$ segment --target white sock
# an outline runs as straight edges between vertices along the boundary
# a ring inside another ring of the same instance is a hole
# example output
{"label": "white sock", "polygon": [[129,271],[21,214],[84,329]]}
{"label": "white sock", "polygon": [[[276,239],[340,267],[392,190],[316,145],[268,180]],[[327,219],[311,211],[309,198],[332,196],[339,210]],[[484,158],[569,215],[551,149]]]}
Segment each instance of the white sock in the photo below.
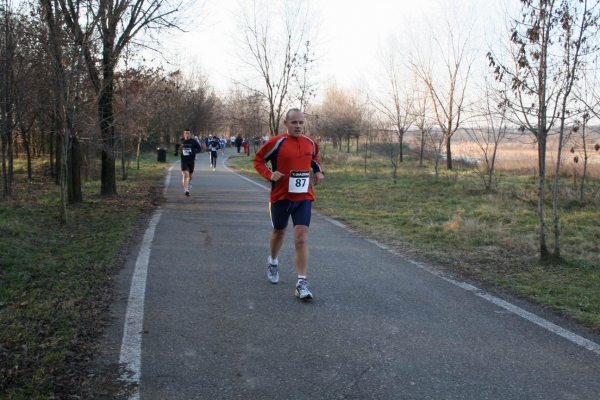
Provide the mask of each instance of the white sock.
{"label": "white sock", "polygon": [[298,283],[301,283],[299,282],[303,280],[306,281],[307,279],[308,278],[304,275],[298,275]]}
{"label": "white sock", "polygon": [[269,264],[274,265],[278,265],[278,260],[277,258],[273,260],[270,255],[268,258],[268,260]]}

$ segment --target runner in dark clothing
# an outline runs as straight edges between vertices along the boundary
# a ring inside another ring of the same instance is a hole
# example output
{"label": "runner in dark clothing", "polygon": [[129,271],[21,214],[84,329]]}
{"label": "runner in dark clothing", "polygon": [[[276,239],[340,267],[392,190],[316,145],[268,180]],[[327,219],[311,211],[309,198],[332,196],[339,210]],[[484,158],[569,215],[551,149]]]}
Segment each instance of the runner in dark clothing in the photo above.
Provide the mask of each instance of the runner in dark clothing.
{"label": "runner in dark clothing", "polygon": [[[213,138],[212,134],[208,134],[210,135],[204,139],[205,150],[206,152],[209,156],[210,157],[210,150],[209,146]],[[209,159],[209,166],[213,164],[210,162],[210,158]]]}
{"label": "runner in dark clothing", "polygon": [[195,163],[195,155],[202,150],[200,145],[197,140],[193,138],[189,129],[186,129],[183,133],[183,138],[181,144],[181,160],[182,180],[185,196],[190,196],[191,184]]}
{"label": "runner in dark clothing", "polygon": [[211,142],[209,142],[208,147],[210,151],[211,161],[211,165],[214,172],[216,169],[216,164],[217,160],[218,152],[220,148],[220,142],[218,137],[214,136]]}

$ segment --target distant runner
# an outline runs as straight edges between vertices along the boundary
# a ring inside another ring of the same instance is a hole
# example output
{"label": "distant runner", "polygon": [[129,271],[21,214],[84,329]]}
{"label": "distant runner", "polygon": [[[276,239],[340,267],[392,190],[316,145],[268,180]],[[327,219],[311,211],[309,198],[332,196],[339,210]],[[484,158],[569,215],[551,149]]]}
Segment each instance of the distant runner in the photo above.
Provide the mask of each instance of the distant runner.
{"label": "distant runner", "polygon": [[192,138],[190,129],[186,129],[183,133],[183,138],[180,146],[181,148],[181,159],[182,181],[185,196],[190,196],[191,184],[195,163],[195,155],[202,150],[200,145],[196,139]]}
{"label": "distant runner", "polygon": [[219,139],[221,151],[222,155],[225,155],[225,149],[227,142],[228,141],[224,138],[221,138]]}
{"label": "distant runner", "polygon": [[210,142],[209,143],[210,158],[211,164],[213,171],[215,171],[216,167],[218,152],[220,148],[220,142],[218,137],[214,136]]}

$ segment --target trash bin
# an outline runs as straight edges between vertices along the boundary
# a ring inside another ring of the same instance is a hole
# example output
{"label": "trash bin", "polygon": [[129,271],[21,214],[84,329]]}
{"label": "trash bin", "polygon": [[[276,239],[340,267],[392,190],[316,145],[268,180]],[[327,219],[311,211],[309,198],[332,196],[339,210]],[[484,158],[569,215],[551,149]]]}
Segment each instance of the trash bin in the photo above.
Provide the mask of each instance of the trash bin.
{"label": "trash bin", "polygon": [[163,147],[157,149],[157,161],[160,162],[166,162],[167,153],[167,149]]}

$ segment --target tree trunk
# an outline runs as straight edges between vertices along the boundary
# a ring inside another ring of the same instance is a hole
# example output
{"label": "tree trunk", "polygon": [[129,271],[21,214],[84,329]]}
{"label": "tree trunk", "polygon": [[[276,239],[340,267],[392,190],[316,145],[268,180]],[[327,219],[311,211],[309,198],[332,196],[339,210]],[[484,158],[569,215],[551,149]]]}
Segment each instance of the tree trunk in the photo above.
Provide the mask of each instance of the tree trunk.
{"label": "tree trunk", "polygon": [[61,139],[64,138],[64,140],[61,140],[61,149],[60,176],[60,220],[61,224],[66,224],[68,221],[67,207],[68,197],[68,174],[66,141],[67,139],[65,138],[66,133],[63,128],[61,131]]}
{"label": "tree trunk", "polygon": [[550,260],[550,253],[547,244],[545,219],[544,213],[546,162],[547,132],[546,128],[547,118],[547,100],[546,96],[547,72],[547,60],[549,40],[549,28],[546,19],[546,13],[541,13],[540,17],[541,37],[540,66],[537,76],[538,80],[539,94],[538,92],[539,111],[537,131],[538,131],[539,184],[538,190],[539,192],[538,204],[539,222],[540,256],[541,260]]}
{"label": "tree trunk", "polygon": [[399,131],[399,147],[400,145],[399,152],[399,162],[402,163],[403,161],[403,138],[404,132],[401,128]]}
{"label": "tree trunk", "polygon": [[106,71],[104,78],[105,86],[101,93],[99,100],[99,108],[101,124],[101,135],[103,143],[101,158],[101,196],[113,196],[117,194],[116,179],[116,166],[114,150],[115,144],[115,136],[114,117],[112,99],[113,101],[113,94],[112,71]]}
{"label": "tree trunk", "polygon": [[422,127],[421,132],[419,158],[419,166],[423,166],[424,157],[425,141],[425,131]]}
{"label": "tree trunk", "polygon": [[[140,160],[141,142],[141,137],[139,134],[136,139],[137,143],[136,150],[136,169],[139,170],[140,168]],[[238,147],[238,151],[239,153],[239,149]]]}
{"label": "tree trunk", "polygon": [[13,102],[13,64],[15,46],[14,33],[14,25],[11,21],[11,13],[8,9],[3,14],[2,28],[3,28],[0,53],[3,62],[0,71],[0,93],[2,93],[0,108],[0,134],[2,137],[2,189],[3,196],[8,196],[12,195],[13,170],[13,124],[12,106]]}
{"label": "tree trunk", "polygon": [[[559,205],[560,176],[563,144],[564,139],[565,117],[564,112],[561,118],[558,151],[555,172],[553,194],[553,214],[554,236],[554,240],[555,238],[553,257],[559,259],[561,254],[561,235],[560,228]],[[566,105],[562,106],[566,108]]]}
{"label": "tree trunk", "polygon": [[121,165],[122,179],[123,181],[127,180],[127,171],[126,158],[127,160],[126,149],[125,139],[123,136],[121,140],[120,139],[121,145]]}
{"label": "tree trunk", "polygon": [[51,179],[54,179],[56,183],[55,164],[55,159],[54,155],[55,155],[54,147],[55,139],[53,131],[50,131],[50,139],[49,141],[50,147],[48,155],[49,155],[50,173]]}
{"label": "tree trunk", "polygon": [[498,142],[497,141],[494,145],[492,157],[489,167],[488,174],[488,189],[492,191],[493,183],[493,176],[495,168],[495,161],[496,159],[498,146]]}
{"label": "tree trunk", "polygon": [[1,159],[2,168],[1,166],[2,172],[2,196],[9,196],[8,179],[8,175],[6,157],[6,152],[7,148],[6,144],[7,138],[6,140],[6,135],[4,131],[4,126],[2,126],[2,132],[0,132],[1,140]]}
{"label": "tree trunk", "polygon": [[60,185],[61,170],[62,158],[62,134],[56,130],[55,135],[55,166],[54,164],[55,170],[54,174],[55,178],[55,184]]}
{"label": "tree trunk", "polygon": [[580,200],[582,204],[584,200],[584,191],[586,176],[587,176],[588,162],[589,157],[587,147],[585,132],[586,126],[584,122],[582,129],[584,159],[582,176],[581,178],[579,187],[580,195]]}
{"label": "tree trunk", "polygon": [[448,170],[452,170],[452,160],[451,141],[451,135],[447,134],[446,135],[446,142],[447,168]]}
{"label": "tree trunk", "polygon": [[27,171],[28,181],[32,181],[32,164],[31,160],[32,158],[30,142],[30,131],[28,130],[29,131],[24,131],[22,135],[23,141],[23,145],[25,149],[27,166]]}
{"label": "tree trunk", "polygon": [[547,261],[550,257],[550,253],[547,245],[545,220],[544,213],[545,187],[545,170],[546,148],[546,134],[545,129],[541,129],[538,139],[538,166],[539,170],[538,193],[538,212],[539,224],[540,258]]}
{"label": "tree trunk", "polygon": [[69,204],[82,203],[83,199],[81,184],[81,167],[82,162],[81,145],[77,136],[78,135],[73,135],[70,141],[69,146],[68,180],[69,184],[68,190],[69,198]]}
{"label": "tree trunk", "polygon": [[[14,174],[14,150],[13,131],[12,126],[9,132],[9,136],[7,153],[8,157],[8,182],[9,192],[12,196],[13,192]],[[7,117],[8,121],[12,121],[13,117],[12,112],[12,106],[10,110]]]}

